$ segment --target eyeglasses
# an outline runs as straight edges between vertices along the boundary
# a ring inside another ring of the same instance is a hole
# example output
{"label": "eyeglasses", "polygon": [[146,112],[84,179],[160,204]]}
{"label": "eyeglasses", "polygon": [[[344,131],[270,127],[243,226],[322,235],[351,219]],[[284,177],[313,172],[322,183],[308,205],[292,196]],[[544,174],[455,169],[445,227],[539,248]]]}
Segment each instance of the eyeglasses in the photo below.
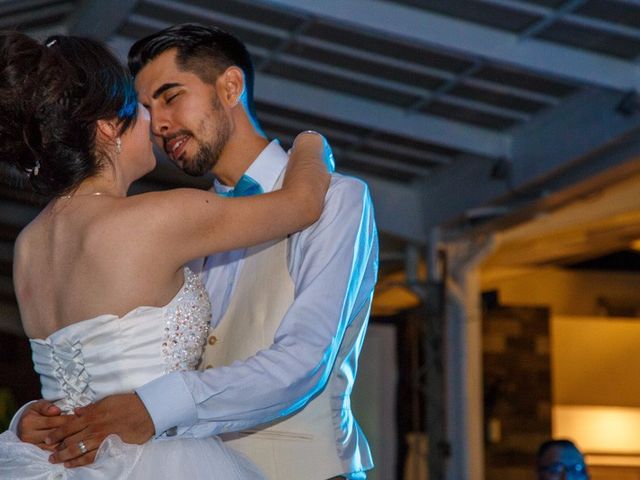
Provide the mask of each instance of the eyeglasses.
{"label": "eyeglasses", "polygon": [[581,463],[572,465],[565,465],[561,463],[555,463],[550,465],[541,467],[537,470],[541,473],[545,473],[552,478],[560,478],[560,475],[564,472],[567,477],[580,480],[588,478],[586,467],[586,465]]}

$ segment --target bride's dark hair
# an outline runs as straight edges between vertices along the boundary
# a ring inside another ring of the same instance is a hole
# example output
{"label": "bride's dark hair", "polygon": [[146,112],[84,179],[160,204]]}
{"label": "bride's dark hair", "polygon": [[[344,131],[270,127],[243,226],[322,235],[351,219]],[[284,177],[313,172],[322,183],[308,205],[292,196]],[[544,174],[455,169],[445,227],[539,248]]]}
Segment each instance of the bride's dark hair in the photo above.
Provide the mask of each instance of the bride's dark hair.
{"label": "bride's dark hair", "polygon": [[104,163],[105,155],[96,144],[97,120],[117,120],[121,135],[134,124],[137,112],[137,102],[131,77],[110,51],[98,42],[89,39],[61,36],[50,37],[42,44],[23,34],[15,32],[0,33],[0,161],[13,167],[26,177],[35,191],[48,197],[63,195],[71,191],[85,179],[96,174]]}

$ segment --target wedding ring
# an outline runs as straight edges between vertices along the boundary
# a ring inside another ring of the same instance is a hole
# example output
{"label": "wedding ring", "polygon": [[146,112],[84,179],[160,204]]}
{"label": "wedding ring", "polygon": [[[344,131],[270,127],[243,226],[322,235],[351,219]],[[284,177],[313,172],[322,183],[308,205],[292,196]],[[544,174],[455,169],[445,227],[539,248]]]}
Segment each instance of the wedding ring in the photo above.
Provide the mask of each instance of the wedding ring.
{"label": "wedding ring", "polygon": [[83,441],[79,441],[78,444],[77,444],[82,454],[86,454],[88,451],[88,449]]}

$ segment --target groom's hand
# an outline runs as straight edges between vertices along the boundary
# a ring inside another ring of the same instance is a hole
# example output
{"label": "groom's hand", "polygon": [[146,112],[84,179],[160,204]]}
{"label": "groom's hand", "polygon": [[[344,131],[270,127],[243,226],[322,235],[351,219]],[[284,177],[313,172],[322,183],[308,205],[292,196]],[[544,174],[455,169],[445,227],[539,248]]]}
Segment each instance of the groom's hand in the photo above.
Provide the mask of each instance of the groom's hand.
{"label": "groom's hand", "polygon": [[[51,463],[63,463],[67,467],[76,467],[93,463],[98,449],[105,438],[111,434],[117,434],[125,443],[136,444],[142,444],[149,440],[155,433],[153,422],[144,405],[136,394],[121,394],[107,397],[96,403],[75,410],[75,416],[67,423],[51,432],[44,441],[48,444],[60,444],[50,459]],[[84,454],[80,445],[85,447]]]}
{"label": "groom's hand", "polygon": [[29,406],[22,415],[18,423],[18,437],[24,442],[31,443],[40,447],[46,450],[52,450],[57,446],[54,444],[45,445],[45,438],[55,429],[60,427],[66,423],[70,417],[66,416],[62,416],[60,408],[46,400],[39,400]]}

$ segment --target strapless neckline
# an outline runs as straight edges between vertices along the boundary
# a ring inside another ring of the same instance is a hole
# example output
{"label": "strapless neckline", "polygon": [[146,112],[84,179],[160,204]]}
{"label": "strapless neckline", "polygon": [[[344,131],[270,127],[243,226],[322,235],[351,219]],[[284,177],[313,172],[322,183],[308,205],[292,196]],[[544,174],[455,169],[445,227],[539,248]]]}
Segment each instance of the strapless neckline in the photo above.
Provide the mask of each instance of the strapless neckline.
{"label": "strapless neckline", "polygon": [[101,314],[91,318],[78,321],[63,327],[53,332],[44,339],[34,338],[29,339],[29,343],[42,344],[50,344],[58,335],[63,335],[71,329],[76,328],[81,325],[85,326],[108,319],[121,321],[136,317],[139,313],[148,311],[161,310],[171,308],[178,300],[184,292],[187,287],[189,276],[196,276],[186,265],[183,269],[184,280],[182,286],[168,303],[162,306],[138,306],[121,316],[109,313]]}

